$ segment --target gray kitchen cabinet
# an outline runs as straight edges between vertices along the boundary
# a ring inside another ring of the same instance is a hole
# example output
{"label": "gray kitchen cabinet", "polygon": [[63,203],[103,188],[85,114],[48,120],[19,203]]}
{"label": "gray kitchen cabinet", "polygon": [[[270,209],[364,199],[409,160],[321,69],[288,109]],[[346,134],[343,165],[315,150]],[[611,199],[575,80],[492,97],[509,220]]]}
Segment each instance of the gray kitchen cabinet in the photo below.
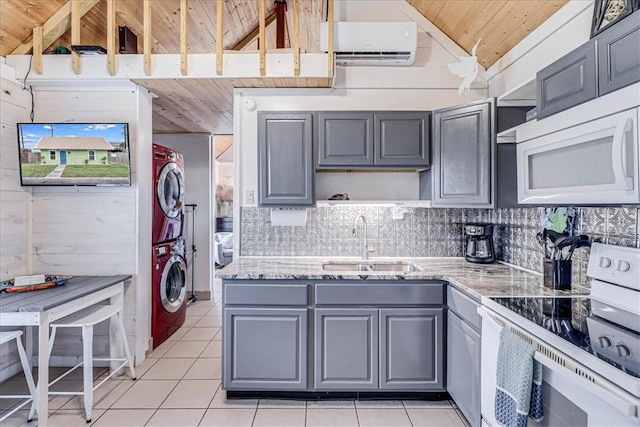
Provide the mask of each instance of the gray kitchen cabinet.
{"label": "gray kitchen cabinet", "polygon": [[313,113],[269,112],[258,112],[258,121],[259,172],[258,179],[259,184],[258,199],[259,206],[313,206],[315,202],[314,191],[313,136]]}
{"label": "gray kitchen cabinet", "polygon": [[224,308],[224,370],[223,387],[228,390],[303,390],[307,388],[308,312],[306,308],[293,309],[275,308]]}
{"label": "gray kitchen cabinet", "polygon": [[477,312],[478,303],[450,286],[447,295],[449,309],[447,319],[447,390],[471,425],[475,427],[481,425],[481,404],[480,400],[481,388],[480,380],[481,362],[481,319]]}
{"label": "gray kitchen cabinet", "polygon": [[318,390],[373,390],[378,388],[378,309],[365,309],[323,308],[315,310],[315,332],[314,388]]}
{"label": "gray kitchen cabinet", "polygon": [[453,207],[475,206],[473,207],[493,207],[492,196],[494,185],[492,161],[495,135],[493,118],[495,107],[494,102],[490,100],[434,111],[433,127],[434,131],[432,178],[432,202],[433,206]]}
{"label": "gray kitchen cabinet", "polygon": [[400,166],[404,165],[413,166],[430,166],[430,128],[431,112],[388,112],[386,113],[375,113],[374,118],[374,133],[375,165],[381,165]]}
{"label": "gray kitchen cabinet", "polygon": [[318,168],[334,168],[409,167],[416,168],[430,166],[430,112],[362,112],[341,111],[337,112],[321,112],[317,114]]}
{"label": "gray kitchen cabinet", "polygon": [[414,390],[427,391],[444,390],[444,317],[442,308],[416,309],[399,309],[380,309],[380,389],[387,390]]}
{"label": "gray kitchen cabinet", "polygon": [[339,112],[321,112],[317,114],[318,122],[318,167],[335,166],[353,166],[372,165],[374,161],[374,126],[373,113],[361,112],[343,111]]}
{"label": "gray kitchen cabinet", "polygon": [[596,36],[598,69],[598,84],[599,96],[601,96],[636,82],[640,81],[640,10],[631,14]]}
{"label": "gray kitchen cabinet", "polygon": [[595,39],[590,40],[540,71],[536,75],[537,99],[536,97],[537,119],[539,120],[595,98],[598,94],[596,72],[596,54]]}

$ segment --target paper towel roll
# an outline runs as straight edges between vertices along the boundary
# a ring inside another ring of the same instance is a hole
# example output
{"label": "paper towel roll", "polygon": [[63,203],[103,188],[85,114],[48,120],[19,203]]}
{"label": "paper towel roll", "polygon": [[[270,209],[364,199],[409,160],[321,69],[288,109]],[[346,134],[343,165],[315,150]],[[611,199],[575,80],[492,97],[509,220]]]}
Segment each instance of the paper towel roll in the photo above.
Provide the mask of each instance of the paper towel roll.
{"label": "paper towel roll", "polygon": [[307,209],[271,209],[271,226],[305,226],[307,219]]}

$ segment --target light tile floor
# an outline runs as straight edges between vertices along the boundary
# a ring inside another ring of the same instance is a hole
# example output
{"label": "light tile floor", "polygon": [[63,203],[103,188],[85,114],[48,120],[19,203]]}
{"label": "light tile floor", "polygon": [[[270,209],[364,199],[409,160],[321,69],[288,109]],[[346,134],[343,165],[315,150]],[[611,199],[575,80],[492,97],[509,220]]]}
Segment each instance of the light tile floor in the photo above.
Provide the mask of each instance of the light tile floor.
{"label": "light tile floor", "polygon": [[[138,380],[134,382],[126,376],[109,380],[95,391],[91,425],[98,427],[135,426],[148,426],[187,427],[191,426],[276,427],[373,427],[412,426],[417,427],[466,426],[452,402],[399,401],[322,401],[242,400],[227,401],[225,391],[221,389],[221,308],[218,301],[200,301],[188,307],[186,324],[167,341],[154,350],[137,369]],[[49,426],[86,426],[81,397],[57,396],[50,399]],[[0,384],[0,394],[21,393],[27,391],[24,377],[20,374]],[[82,386],[81,371],[59,382],[58,390],[79,391]],[[19,426],[35,426],[38,422],[26,423],[28,410],[21,410],[2,423],[2,427]],[[0,414],[16,403],[0,399]],[[105,375],[106,369],[96,367],[95,378]],[[61,368],[52,368],[51,375],[59,374]]]}

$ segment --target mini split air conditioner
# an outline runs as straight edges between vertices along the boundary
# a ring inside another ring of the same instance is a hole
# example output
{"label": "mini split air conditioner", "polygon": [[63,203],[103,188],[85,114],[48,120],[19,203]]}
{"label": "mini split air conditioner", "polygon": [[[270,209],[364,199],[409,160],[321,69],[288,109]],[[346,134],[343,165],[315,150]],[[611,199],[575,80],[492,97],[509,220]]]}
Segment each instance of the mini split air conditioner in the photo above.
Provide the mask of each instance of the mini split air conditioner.
{"label": "mini split air conditioner", "polygon": [[[409,66],[413,64],[417,45],[417,24],[413,22],[334,22],[334,49],[337,65],[386,66]],[[323,21],[320,25],[320,50],[328,53],[328,23]]]}

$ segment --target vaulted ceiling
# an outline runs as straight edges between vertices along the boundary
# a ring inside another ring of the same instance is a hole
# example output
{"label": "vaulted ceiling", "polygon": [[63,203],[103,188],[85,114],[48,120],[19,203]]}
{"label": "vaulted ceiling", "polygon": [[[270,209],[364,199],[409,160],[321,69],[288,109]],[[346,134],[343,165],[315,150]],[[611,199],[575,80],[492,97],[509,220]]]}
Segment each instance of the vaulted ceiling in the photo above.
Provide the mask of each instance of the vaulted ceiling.
{"label": "vaulted ceiling", "polygon": [[[495,62],[566,3],[567,0],[405,0],[469,53],[478,39],[482,39],[477,51],[480,62],[486,69]],[[136,81],[159,96],[154,101],[154,132],[209,132],[223,134],[232,133],[233,125],[232,106],[232,87],[296,86],[295,82],[280,81],[276,79],[262,81],[202,80],[145,80]],[[0,56],[9,55],[24,42],[30,41],[33,27],[44,25],[68,0],[0,0]],[[224,49],[232,49],[242,43],[242,49],[254,51],[257,47],[257,40],[250,39],[258,25],[258,2],[254,0],[224,0]],[[216,2],[212,0],[188,0],[188,53],[205,53],[216,52]],[[155,0],[152,7],[153,53],[178,53],[180,49],[180,0]],[[302,52],[318,52],[318,24],[326,17],[326,0],[300,0],[300,46]],[[81,44],[104,45],[106,38],[106,0],[93,0],[98,2],[82,17]],[[127,25],[138,36],[138,48],[142,52],[143,0],[117,0],[116,5],[117,25]],[[59,45],[70,46],[70,30],[45,49],[46,54]],[[267,27],[267,49],[275,48],[275,24]],[[293,8],[289,7],[286,14],[286,34],[293,26]],[[326,87],[330,83],[328,78],[306,84]],[[273,13],[275,7],[273,1],[267,0],[267,16]],[[290,39],[285,37],[287,48]]]}

